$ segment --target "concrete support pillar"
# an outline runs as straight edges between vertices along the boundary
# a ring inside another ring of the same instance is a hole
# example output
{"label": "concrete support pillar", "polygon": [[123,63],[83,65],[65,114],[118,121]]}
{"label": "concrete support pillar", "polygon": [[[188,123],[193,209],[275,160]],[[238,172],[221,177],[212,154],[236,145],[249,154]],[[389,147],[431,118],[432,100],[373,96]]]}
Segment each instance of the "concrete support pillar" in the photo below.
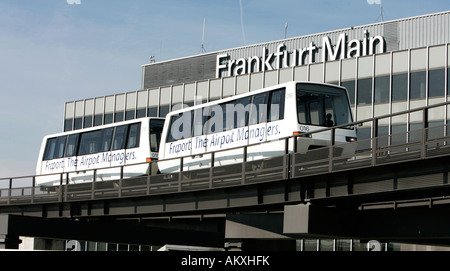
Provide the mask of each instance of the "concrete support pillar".
{"label": "concrete support pillar", "polygon": [[18,236],[14,236],[10,235],[0,234],[0,249],[18,249],[21,242],[21,241]]}
{"label": "concrete support pillar", "polygon": [[9,229],[10,231],[9,223],[10,225],[9,215],[0,215],[0,249],[18,249],[21,242],[18,235],[10,234]]}

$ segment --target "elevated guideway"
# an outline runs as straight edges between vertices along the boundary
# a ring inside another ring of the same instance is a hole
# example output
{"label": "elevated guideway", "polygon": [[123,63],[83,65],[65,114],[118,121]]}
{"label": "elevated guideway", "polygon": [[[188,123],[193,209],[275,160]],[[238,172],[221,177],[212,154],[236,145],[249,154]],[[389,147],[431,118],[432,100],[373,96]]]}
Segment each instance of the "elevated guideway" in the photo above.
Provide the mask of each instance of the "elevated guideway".
{"label": "elevated guideway", "polygon": [[[254,146],[242,147],[242,159],[236,164],[225,166],[216,166],[213,152],[211,156],[213,166],[205,169],[127,178],[127,166],[117,168],[121,177],[111,181],[101,181],[95,177],[100,170],[92,170],[92,182],[74,183],[77,173],[0,179],[0,214],[7,216],[23,216],[58,221],[96,221],[100,223],[123,221],[147,221],[149,225],[169,225],[167,221],[184,220],[177,225],[179,230],[195,228],[195,232],[211,231],[221,236],[218,242],[235,239],[268,238],[283,239],[320,237],[335,238],[339,237],[368,239],[373,238],[391,240],[401,239],[446,242],[450,232],[439,225],[439,219],[446,222],[450,199],[450,187],[448,183],[450,152],[448,129],[443,120],[437,126],[434,112],[446,112],[448,102],[366,120],[350,124],[358,129],[370,127],[372,134],[370,138],[347,143],[356,149],[354,153],[343,156],[340,151],[344,145],[334,144],[334,138],[330,137],[330,146],[302,153],[290,148],[298,137],[308,138],[308,133],[285,139],[285,155],[251,162],[246,159],[247,149]],[[392,124],[400,117],[408,117],[413,114],[422,116],[420,128],[384,135],[379,133],[381,125]],[[52,187],[40,187],[35,185],[37,178],[51,178],[60,184]],[[188,227],[185,218],[192,219],[196,220]],[[179,159],[181,170],[184,161]],[[387,220],[398,222],[385,224]],[[48,237],[50,231],[41,234]],[[248,229],[257,229],[250,234]]]}

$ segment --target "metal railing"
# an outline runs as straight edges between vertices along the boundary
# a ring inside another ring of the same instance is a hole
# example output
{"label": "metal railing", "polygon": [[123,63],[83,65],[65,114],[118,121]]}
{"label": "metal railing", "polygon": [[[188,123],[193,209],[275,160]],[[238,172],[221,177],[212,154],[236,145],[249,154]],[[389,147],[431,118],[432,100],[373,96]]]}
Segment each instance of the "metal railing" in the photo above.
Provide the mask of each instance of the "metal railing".
{"label": "metal railing", "polygon": [[[36,176],[30,176],[0,179],[0,205],[14,205],[82,201],[89,200],[147,196],[237,186],[297,178],[333,172],[343,171],[388,164],[450,155],[450,137],[444,120],[440,118],[441,125],[429,125],[435,123],[431,111],[445,112],[450,103],[444,103],[377,117],[344,125],[324,129],[282,139],[274,143],[284,143],[284,154],[266,159],[258,160],[250,160],[247,155],[250,148],[258,148],[257,144],[234,149],[243,151],[234,164],[219,167],[215,157],[225,151],[207,153],[203,155],[209,158],[209,166],[201,169],[183,171],[186,158],[176,158],[180,171],[168,174],[157,174],[155,170],[160,162],[167,162],[168,160],[86,171]],[[334,130],[346,126],[370,128],[371,137],[353,142],[339,144],[334,142]],[[315,149],[302,153],[296,151],[297,141],[310,134],[330,131],[330,146]],[[422,117],[414,116],[418,124],[403,132],[384,135],[379,133],[380,124],[388,124],[390,128],[396,122],[396,118],[410,118],[413,113]],[[148,173],[137,176],[133,173],[138,171]],[[36,185],[45,181],[53,185]]]}

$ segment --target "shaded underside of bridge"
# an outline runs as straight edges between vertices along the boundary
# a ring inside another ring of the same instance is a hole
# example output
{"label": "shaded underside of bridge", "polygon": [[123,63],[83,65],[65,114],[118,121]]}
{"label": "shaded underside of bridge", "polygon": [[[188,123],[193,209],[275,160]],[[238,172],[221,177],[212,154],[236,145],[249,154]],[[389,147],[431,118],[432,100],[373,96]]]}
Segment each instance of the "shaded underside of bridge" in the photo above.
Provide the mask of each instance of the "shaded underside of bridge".
{"label": "shaded underside of bridge", "polygon": [[295,239],[320,238],[334,239],[343,238],[366,240],[397,241],[424,244],[450,245],[450,187],[448,180],[450,156],[430,158],[294,178],[282,179],[221,188],[181,192],[147,196],[99,199],[51,203],[0,206],[0,240],[5,248],[16,248],[20,236],[155,245],[173,244],[216,247],[223,247],[227,241],[244,241],[248,248],[265,249],[263,243],[274,249],[295,249]]}

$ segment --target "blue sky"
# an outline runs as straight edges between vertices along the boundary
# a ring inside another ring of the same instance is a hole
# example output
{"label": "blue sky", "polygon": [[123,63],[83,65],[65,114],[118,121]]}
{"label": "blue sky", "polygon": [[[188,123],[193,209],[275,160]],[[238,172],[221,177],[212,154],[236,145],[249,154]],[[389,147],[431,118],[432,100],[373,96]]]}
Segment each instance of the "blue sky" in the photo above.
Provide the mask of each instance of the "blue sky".
{"label": "blue sky", "polygon": [[[170,0],[160,1],[142,0],[1,0],[0,6],[0,177],[33,175],[41,141],[44,135],[62,131],[64,102],[137,90],[141,87],[141,65],[149,63],[149,56],[155,56],[156,61],[166,60],[198,54],[201,50],[203,19],[205,23],[204,49],[210,52],[269,41],[284,39],[285,26],[288,22],[287,37],[294,37],[373,23],[381,21],[379,0],[325,0],[313,1],[297,0],[275,1],[249,0],[204,0],[192,1]],[[446,0],[386,0],[382,2],[385,21],[450,10],[450,2]]]}

